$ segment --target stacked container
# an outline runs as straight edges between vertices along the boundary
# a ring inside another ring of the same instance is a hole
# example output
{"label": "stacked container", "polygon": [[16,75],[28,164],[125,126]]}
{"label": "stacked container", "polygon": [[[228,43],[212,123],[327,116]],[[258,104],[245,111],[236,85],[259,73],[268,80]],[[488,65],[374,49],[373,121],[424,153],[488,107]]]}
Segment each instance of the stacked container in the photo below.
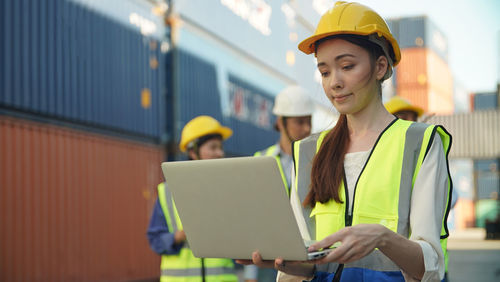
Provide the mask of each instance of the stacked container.
{"label": "stacked container", "polygon": [[0,37],[0,281],[92,281],[145,280],[159,278],[159,257],[149,249],[145,234],[156,193],[156,186],[162,179],[159,163],[166,157],[162,143],[166,140],[165,100],[166,80],[164,54],[161,47],[166,40],[161,19],[151,14],[152,2],[124,1],[6,0],[0,2],[0,14],[3,23]]}
{"label": "stacked container", "polygon": [[416,105],[420,106],[427,112],[438,114],[450,114],[454,112],[453,93],[453,80],[451,72],[447,62],[447,54],[448,50],[446,38],[444,36],[427,17],[413,17],[409,18],[395,19],[388,21],[390,27],[397,40],[400,45],[402,58],[400,63],[396,68],[396,94],[405,98]]}

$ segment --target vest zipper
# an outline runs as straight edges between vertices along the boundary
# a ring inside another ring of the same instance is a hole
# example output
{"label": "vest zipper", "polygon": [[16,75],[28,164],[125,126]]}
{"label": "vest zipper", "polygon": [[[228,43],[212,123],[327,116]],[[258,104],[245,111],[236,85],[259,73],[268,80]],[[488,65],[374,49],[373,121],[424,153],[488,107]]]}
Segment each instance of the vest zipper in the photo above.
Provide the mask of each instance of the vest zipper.
{"label": "vest zipper", "polygon": [[[349,215],[349,196],[347,183],[346,178],[345,170],[344,168],[343,176],[344,186],[346,202],[345,207],[345,226],[351,226],[352,224],[352,215],[353,214]],[[354,207],[354,203],[353,201],[353,205]]]}

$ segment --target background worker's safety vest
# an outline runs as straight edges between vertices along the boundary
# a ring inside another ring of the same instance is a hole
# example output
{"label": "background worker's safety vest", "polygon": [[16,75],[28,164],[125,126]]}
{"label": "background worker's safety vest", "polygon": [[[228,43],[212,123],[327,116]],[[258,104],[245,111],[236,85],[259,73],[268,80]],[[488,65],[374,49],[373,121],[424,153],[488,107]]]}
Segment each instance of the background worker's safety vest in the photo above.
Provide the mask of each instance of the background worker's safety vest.
{"label": "background worker's safety vest", "polygon": [[279,145],[280,144],[275,144],[261,151],[256,152],[253,156],[272,156],[276,159],[278,166],[284,185],[284,186],[288,196],[289,194],[290,185],[288,182],[281,163],[281,159],[279,155],[280,150]]}
{"label": "background worker's safety vest", "polygon": [[[176,282],[198,282],[202,281],[202,259],[195,257],[185,242],[178,255],[162,255],[161,260],[161,281]],[[237,282],[238,279],[235,273],[233,261],[231,259],[211,258],[204,258],[203,260],[205,271],[205,282],[211,282],[226,281]],[[164,182],[158,185],[158,195],[161,207],[165,217],[169,231],[173,233],[182,229],[182,224],[170,192],[166,187]]]}
{"label": "background worker's safety vest", "polygon": [[[311,237],[320,240],[346,226],[354,225],[362,223],[378,223],[399,234],[409,238],[411,234],[409,222],[411,196],[415,180],[424,159],[429,150],[436,132],[441,138],[445,154],[446,162],[451,145],[451,137],[443,127],[406,121],[398,119],[390,124],[381,134],[375,144],[357,180],[354,190],[352,215],[348,214],[349,193],[346,186],[345,175],[339,191],[339,196],[343,203],[337,203],[333,199],[326,203],[317,202],[314,208],[303,208],[303,215],[306,220]],[[296,173],[295,184],[300,201],[303,202],[310,186],[310,175],[313,158],[319,149],[328,131],[311,136],[301,141],[295,142],[293,148]],[[346,265],[344,271],[348,268],[367,269],[372,270],[371,279],[380,279],[384,272],[392,272],[391,277],[399,271],[399,267],[377,249],[369,255],[358,261]],[[441,235],[441,245],[447,266],[447,243],[448,231],[446,223],[451,201],[451,180],[448,169],[448,193],[446,210],[443,216]],[[333,273],[336,269],[319,270]],[[314,220],[307,220],[314,216]]]}

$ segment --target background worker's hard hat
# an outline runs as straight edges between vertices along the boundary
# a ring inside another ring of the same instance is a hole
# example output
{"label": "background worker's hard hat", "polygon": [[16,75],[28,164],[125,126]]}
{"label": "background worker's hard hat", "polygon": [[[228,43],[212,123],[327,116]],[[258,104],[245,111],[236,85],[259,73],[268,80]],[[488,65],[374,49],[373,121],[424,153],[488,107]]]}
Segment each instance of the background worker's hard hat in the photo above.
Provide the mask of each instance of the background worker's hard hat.
{"label": "background worker's hard hat", "polygon": [[308,116],[312,115],[315,109],[313,101],[310,99],[309,95],[305,89],[299,86],[294,85],[287,87],[278,94],[275,99],[273,110],[273,114],[277,116],[291,117]]}
{"label": "background worker's hard hat", "polygon": [[209,116],[198,116],[187,123],[184,127],[181,134],[181,139],[179,147],[182,152],[186,151],[189,143],[195,141],[201,137],[212,134],[220,134],[224,140],[230,137],[233,133],[231,129],[227,127],[222,126],[217,120]]}
{"label": "background worker's hard hat", "polygon": [[417,106],[413,105],[407,100],[399,96],[394,96],[387,102],[384,105],[388,111],[392,114],[403,111],[412,111],[416,113],[419,118],[424,112],[423,109]]}
{"label": "background worker's hard hat", "polygon": [[298,48],[306,54],[314,53],[316,48],[315,43],[319,40],[333,35],[344,34],[351,34],[368,36],[371,35],[378,35],[374,37],[370,36],[369,40],[379,45],[386,45],[382,41],[376,39],[382,37],[388,42],[389,46],[381,46],[389,60],[392,60],[393,67],[398,64],[401,58],[400,48],[390,31],[387,24],[381,16],[370,8],[358,3],[350,3],[343,1],[337,1],[334,6],[321,17],[314,34],[310,37],[304,40],[299,44]]}

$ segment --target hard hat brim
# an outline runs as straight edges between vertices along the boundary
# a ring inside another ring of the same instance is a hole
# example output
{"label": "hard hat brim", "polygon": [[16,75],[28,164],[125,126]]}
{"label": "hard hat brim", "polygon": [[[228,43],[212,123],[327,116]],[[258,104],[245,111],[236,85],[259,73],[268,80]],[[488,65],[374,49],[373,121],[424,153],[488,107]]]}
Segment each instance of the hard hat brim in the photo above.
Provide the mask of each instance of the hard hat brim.
{"label": "hard hat brim", "polygon": [[334,31],[332,32],[323,33],[310,36],[298,44],[298,49],[306,54],[311,54],[316,52],[315,48],[316,48],[315,44],[317,41],[327,37],[342,34],[349,34],[367,36],[367,35],[377,33],[385,38],[389,42],[392,47],[394,54],[393,62],[394,62],[393,66],[395,66],[400,62],[401,58],[401,53],[397,42],[390,34],[386,34],[379,31],[377,32],[353,31]]}
{"label": "hard hat brim", "polygon": [[408,107],[403,107],[399,108],[394,111],[394,114],[403,111],[411,111],[417,113],[417,116],[420,117],[424,112],[425,111],[421,108],[416,106],[406,106]]}
{"label": "hard hat brim", "polygon": [[[223,140],[225,140],[232,136],[233,132],[230,128],[224,126],[220,126],[220,127],[214,130],[210,130],[203,133],[200,137],[212,134],[220,134]],[[186,140],[180,144],[179,147],[182,152],[186,152],[188,144],[194,140]]]}

